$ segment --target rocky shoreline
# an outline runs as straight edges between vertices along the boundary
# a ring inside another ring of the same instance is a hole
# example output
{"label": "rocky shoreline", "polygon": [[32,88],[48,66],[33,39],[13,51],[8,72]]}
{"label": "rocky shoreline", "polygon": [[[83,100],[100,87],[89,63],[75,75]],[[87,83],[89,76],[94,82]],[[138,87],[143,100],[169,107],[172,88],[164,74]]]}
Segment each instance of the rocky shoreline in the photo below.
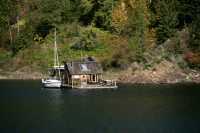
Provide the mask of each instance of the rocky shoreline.
{"label": "rocky shoreline", "polygon": [[9,79],[24,80],[35,80],[40,79],[45,77],[45,75],[39,72],[34,71],[34,72],[21,71],[17,71],[13,72],[3,71],[1,68],[0,70],[0,79]]}
{"label": "rocky shoreline", "polygon": [[[131,83],[146,84],[150,83],[157,84],[162,84],[187,83],[200,83],[200,72],[195,70],[187,69],[189,70],[184,70],[182,69],[177,65],[171,62],[166,61],[162,61],[162,62],[149,69],[145,69],[140,66],[141,65],[136,64],[132,64],[127,70],[114,72],[108,71],[104,73],[104,79],[113,79],[117,81],[119,83]],[[0,79],[9,79],[30,80],[35,80],[40,79],[45,77],[47,76],[41,73],[42,72],[32,71],[20,71],[20,70],[13,72],[6,72],[0,69]]]}
{"label": "rocky shoreline", "polygon": [[[146,72],[141,72],[140,74],[137,73],[132,75],[124,75],[118,76],[114,79],[119,83],[123,83],[140,84],[167,84],[184,83],[200,83],[200,73],[196,74],[196,72],[192,73],[191,72],[188,76],[184,75],[177,75],[181,77],[175,79],[173,76],[177,74],[172,75],[168,75],[168,77],[162,78],[159,79],[159,76],[155,76],[153,72],[152,75],[148,75],[148,77],[143,76],[149,74],[147,73],[145,74],[144,73]],[[7,75],[0,75],[0,80],[39,80],[47,76],[45,76],[40,73],[35,72],[31,74],[23,73],[10,73]],[[144,75],[141,75],[141,73],[143,73]],[[108,79],[110,78],[105,78]]]}
{"label": "rocky shoreline", "polygon": [[200,83],[200,72],[195,70],[189,69],[182,69],[177,65],[171,62],[166,61],[162,61],[162,62],[153,67],[149,69],[143,70],[145,69],[140,69],[132,70],[134,67],[129,68],[129,70],[127,70],[126,74],[122,75],[118,80],[123,83],[143,83],[141,84],[148,83],[161,84],[168,83],[166,84],[183,83]]}

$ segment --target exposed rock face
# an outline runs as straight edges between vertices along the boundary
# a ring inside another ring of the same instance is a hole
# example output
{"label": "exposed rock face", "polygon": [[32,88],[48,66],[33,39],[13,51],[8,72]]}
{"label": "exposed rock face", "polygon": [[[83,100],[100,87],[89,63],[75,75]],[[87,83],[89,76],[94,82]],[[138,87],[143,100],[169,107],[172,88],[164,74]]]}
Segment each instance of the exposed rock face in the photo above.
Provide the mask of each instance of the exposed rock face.
{"label": "exposed rock face", "polygon": [[25,68],[24,69],[20,69],[16,71],[12,72],[10,72],[4,71],[0,69],[0,79],[41,79],[41,78],[45,76],[42,74],[42,73],[34,71],[28,70]]}
{"label": "exposed rock face", "polygon": [[165,60],[160,63],[156,65],[150,69],[145,69],[147,70],[141,69],[136,68],[138,69],[132,68],[134,69],[131,73],[130,71],[126,74],[120,76],[119,78],[119,82],[138,83],[170,83],[189,82],[193,82],[200,83],[200,73],[196,71],[194,72],[190,71],[186,72],[180,68],[179,67],[178,65],[168,61],[165,61]]}
{"label": "exposed rock face", "polygon": [[[170,61],[163,60],[163,61],[158,64],[157,64],[149,69],[144,69],[144,66],[135,62],[125,71],[121,71],[113,73],[111,72],[105,72],[105,79],[109,77],[122,83],[143,83],[141,84],[150,83],[157,83],[155,84],[164,83],[172,83],[189,82],[200,83],[200,72],[195,70],[187,69],[189,70],[184,70],[179,67],[176,63],[168,62]],[[26,68],[22,68],[18,70],[13,72],[6,72],[0,69],[0,79],[40,79],[46,76],[42,74],[43,73],[33,71],[33,70]]]}

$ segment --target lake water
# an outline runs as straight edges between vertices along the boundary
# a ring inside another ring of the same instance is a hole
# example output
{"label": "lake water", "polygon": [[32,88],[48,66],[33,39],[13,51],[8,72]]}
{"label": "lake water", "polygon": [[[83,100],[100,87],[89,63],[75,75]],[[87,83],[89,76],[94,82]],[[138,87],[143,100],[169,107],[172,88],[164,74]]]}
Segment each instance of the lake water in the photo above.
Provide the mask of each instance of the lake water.
{"label": "lake water", "polygon": [[75,90],[45,89],[41,87],[40,81],[31,81],[1,80],[0,83],[0,133],[200,133],[200,85],[194,84],[159,85],[120,85],[118,89],[114,90]]}

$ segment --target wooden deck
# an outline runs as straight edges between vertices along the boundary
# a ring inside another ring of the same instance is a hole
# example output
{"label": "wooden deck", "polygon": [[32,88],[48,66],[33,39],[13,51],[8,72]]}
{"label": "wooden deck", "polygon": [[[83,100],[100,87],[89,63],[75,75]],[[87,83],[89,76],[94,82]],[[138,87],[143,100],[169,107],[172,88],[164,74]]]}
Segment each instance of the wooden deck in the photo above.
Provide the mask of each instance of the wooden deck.
{"label": "wooden deck", "polygon": [[119,87],[115,84],[116,85],[84,85],[74,86],[66,84],[63,84],[62,87],[66,87],[74,89],[115,89]]}

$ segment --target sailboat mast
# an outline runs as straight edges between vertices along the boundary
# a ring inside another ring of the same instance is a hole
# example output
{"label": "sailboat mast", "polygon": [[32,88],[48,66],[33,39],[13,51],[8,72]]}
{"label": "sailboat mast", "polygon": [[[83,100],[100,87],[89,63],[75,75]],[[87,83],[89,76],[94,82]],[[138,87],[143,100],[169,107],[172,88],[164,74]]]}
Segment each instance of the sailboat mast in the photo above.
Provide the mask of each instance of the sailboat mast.
{"label": "sailboat mast", "polygon": [[54,48],[55,46],[54,51],[54,68],[58,67],[58,72],[59,76],[58,74],[60,81],[61,79],[60,66],[59,61],[57,47],[57,36],[56,27],[55,30],[54,36],[55,35],[54,39],[55,37]]}
{"label": "sailboat mast", "polygon": [[55,27],[54,36],[54,66],[55,68],[57,64],[56,59],[57,61],[57,51],[56,46],[57,48],[56,44],[57,46],[56,41],[56,29]]}

